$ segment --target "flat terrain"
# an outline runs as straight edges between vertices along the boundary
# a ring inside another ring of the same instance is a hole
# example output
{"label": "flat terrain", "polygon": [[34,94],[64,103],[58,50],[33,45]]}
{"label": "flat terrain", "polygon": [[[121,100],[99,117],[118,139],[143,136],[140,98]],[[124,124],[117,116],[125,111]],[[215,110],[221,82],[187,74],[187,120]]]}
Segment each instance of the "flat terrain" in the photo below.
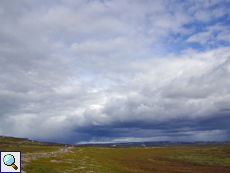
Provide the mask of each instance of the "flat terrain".
{"label": "flat terrain", "polygon": [[[170,147],[141,147],[121,148],[86,146],[74,146],[68,147],[68,152],[53,152],[65,147],[45,144],[31,145],[28,143],[15,148],[17,151],[21,150],[23,153],[46,152],[51,152],[46,154],[34,154],[22,155],[22,170],[28,173],[44,172],[57,173],[83,172],[94,173],[144,173],[148,173],[152,172],[157,173],[223,173],[230,173],[230,144],[203,145],[199,146],[200,145],[177,147],[178,146]],[[7,148],[5,144],[0,144],[0,150],[5,149],[14,148],[12,146]],[[29,147],[23,147],[27,145]]]}

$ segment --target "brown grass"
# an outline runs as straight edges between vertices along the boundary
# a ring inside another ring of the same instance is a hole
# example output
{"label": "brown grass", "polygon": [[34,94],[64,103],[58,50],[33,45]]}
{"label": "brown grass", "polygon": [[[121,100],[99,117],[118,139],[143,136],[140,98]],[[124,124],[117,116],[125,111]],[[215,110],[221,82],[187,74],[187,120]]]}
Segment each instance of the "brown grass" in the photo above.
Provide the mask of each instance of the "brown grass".
{"label": "brown grass", "polygon": [[[39,158],[28,163],[23,169],[27,172],[39,172],[39,170],[50,172],[95,172],[121,173],[125,172],[130,173],[149,173],[151,172],[158,173],[219,173],[230,172],[230,161],[228,160],[230,156],[228,153],[230,148],[221,148],[217,149],[211,148],[196,148],[192,147],[168,148],[114,148],[94,147],[76,148],[71,149],[69,152],[43,158]],[[201,160],[196,160],[199,154]],[[226,161],[224,162],[218,162],[218,159]],[[205,159],[209,155],[211,159]],[[214,163],[213,160],[217,160]]]}
{"label": "brown grass", "polygon": [[[224,145],[220,145],[209,145],[182,147],[163,147],[131,148],[94,147],[92,146],[82,147],[77,146],[70,148],[68,152],[62,153],[53,153],[29,155],[22,155],[22,170],[28,173],[40,173],[38,172],[47,173],[45,172],[54,173],[69,173],[73,172],[90,173],[149,173],[153,172],[156,173],[230,173],[230,146],[226,144]],[[37,143],[19,139],[9,139],[5,138],[6,140],[0,138],[0,151],[7,151],[11,150],[22,151],[22,153],[33,152],[40,152],[55,151],[64,146],[59,146],[48,143]],[[19,147],[15,146],[20,143]]]}

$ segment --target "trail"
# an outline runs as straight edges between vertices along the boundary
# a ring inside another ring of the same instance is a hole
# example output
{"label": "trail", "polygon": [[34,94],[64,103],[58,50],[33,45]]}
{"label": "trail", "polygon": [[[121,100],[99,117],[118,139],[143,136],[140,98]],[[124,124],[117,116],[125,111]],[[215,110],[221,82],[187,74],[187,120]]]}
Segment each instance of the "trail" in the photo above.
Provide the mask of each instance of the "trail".
{"label": "trail", "polygon": [[57,151],[51,152],[38,153],[34,153],[20,154],[23,155],[30,155],[43,154],[50,154],[48,153],[52,154],[56,153],[67,152],[68,150],[68,148],[62,148]]}
{"label": "trail", "polygon": [[[39,158],[54,156],[56,156],[57,152],[58,153],[68,152],[68,148],[62,148],[57,151],[51,152],[35,153],[31,153],[21,154],[22,156],[22,158],[21,158],[24,163],[21,164],[22,170],[24,166],[29,164],[25,162],[30,162],[31,160],[35,160]],[[26,173],[25,171],[21,170],[22,173]]]}

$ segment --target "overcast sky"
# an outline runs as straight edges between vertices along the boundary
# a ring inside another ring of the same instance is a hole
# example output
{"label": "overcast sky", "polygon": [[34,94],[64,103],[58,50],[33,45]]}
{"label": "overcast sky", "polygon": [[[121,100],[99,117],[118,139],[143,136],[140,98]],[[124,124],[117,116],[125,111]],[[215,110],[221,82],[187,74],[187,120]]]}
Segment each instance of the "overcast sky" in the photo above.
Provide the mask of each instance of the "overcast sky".
{"label": "overcast sky", "polygon": [[51,0],[47,1],[33,0],[0,0],[0,135],[30,138],[36,140],[76,144],[80,143],[142,141],[156,141],[163,140],[180,141],[215,140],[219,141],[230,140],[230,0]]}

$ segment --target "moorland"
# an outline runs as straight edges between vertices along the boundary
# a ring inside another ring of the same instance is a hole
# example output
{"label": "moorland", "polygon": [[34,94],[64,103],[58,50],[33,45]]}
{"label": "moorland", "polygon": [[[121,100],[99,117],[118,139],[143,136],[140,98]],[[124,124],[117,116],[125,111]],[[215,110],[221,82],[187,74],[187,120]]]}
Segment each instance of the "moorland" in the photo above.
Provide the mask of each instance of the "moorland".
{"label": "moorland", "polygon": [[111,145],[102,146],[88,145],[68,145],[68,149],[66,152],[57,152],[62,148],[66,148],[67,146],[63,144],[50,143],[46,142],[33,141],[26,139],[2,136],[0,136],[0,151],[21,151],[22,155],[22,172],[31,173],[69,173],[73,172],[90,173],[152,173],[150,172],[159,173],[225,173],[230,173],[230,142],[217,142],[207,143],[203,142],[184,145],[179,144],[150,146],[139,146],[135,145],[127,147]]}

